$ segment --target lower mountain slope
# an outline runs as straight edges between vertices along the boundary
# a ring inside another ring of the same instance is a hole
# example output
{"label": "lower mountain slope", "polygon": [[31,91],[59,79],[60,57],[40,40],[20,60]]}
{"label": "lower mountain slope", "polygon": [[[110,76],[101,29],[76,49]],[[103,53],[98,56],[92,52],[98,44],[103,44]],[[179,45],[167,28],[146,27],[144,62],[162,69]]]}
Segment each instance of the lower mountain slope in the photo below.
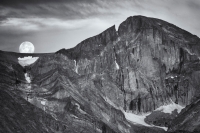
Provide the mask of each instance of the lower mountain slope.
{"label": "lower mountain slope", "polygon": [[195,101],[182,110],[180,114],[172,121],[169,127],[169,132],[181,132],[186,133],[184,132],[191,133],[199,133],[200,131],[200,99],[199,99]]}
{"label": "lower mountain slope", "polygon": [[45,113],[45,112],[31,104],[22,98],[12,92],[8,91],[8,88],[4,86],[1,85],[0,88],[0,132],[3,133],[28,133],[26,132],[36,133],[40,132],[41,133],[52,133],[55,131],[46,123],[48,123],[47,119],[54,120],[51,116]]}

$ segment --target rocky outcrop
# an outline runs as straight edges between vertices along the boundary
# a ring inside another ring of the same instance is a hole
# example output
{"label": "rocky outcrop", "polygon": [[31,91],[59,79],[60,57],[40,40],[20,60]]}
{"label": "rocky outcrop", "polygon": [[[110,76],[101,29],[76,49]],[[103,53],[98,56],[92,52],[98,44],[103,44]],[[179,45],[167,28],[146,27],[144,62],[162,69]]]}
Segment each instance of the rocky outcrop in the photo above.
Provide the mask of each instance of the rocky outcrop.
{"label": "rocky outcrop", "polygon": [[200,132],[200,121],[199,123],[200,115],[199,111],[200,109],[200,101],[199,99],[193,102],[181,111],[181,112],[171,123],[169,127],[169,132],[181,132],[196,133]]}
{"label": "rocky outcrop", "polygon": [[100,34],[96,36],[89,38],[85,40],[80,43],[75,47],[71,49],[66,49],[68,50],[62,49],[60,50],[56,53],[61,53],[68,56],[70,59],[78,61],[78,60],[88,58],[86,59],[90,59],[94,57],[95,56],[99,55],[102,50],[110,43],[111,43],[116,40],[117,36],[117,32],[116,31],[115,26],[112,26]]}
{"label": "rocky outcrop", "polygon": [[152,125],[152,124],[157,126],[168,127],[173,119],[176,117],[177,117],[178,113],[177,110],[175,110],[170,114],[171,113],[166,113],[159,111],[154,111],[149,115],[145,118],[145,122]]}

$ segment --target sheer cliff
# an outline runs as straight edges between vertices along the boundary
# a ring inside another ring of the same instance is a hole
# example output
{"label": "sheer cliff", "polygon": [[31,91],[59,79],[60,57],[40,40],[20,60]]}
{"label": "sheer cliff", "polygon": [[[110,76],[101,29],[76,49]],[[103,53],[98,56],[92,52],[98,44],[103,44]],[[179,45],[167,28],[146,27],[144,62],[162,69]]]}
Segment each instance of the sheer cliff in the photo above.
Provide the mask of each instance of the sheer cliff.
{"label": "sheer cliff", "polygon": [[[49,115],[61,126],[56,128],[59,132],[81,132],[90,133],[99,132],[108,133],[112,132],[121,133],[147,132],[152,133],[160,133],[165,131],[155,126],[145,126],[128,120],[124,114],[128,112],[139,114],[153,111],[163,105],[173,102],[182,106],[188,105],[197,100],[200,92],[199,87],[200,39],[196,36],[174,25],[162,20],[140,16],[134,16],[128,18],[120,24],[118,30],[113,26],[96,36],[86,39],[73,48],[69,49],[62,49],[54,53],[46,54],[24,54],[0,52],[1,85],[7,89],[43,111],[44,114]],[[34,63],[28,66],[24,67],[18,63],[17,58],[27,56],[39,57]],[[25,73],[30,77],[31,82],[29,84],[26,80]],[[11,86],[16,86],[10,90]]]}
{"label": "sheer cliff", "polygon": [[189,105],[184,108],[178,116],[174,119],[172,121],[169,127],[169,132],[179,132],[192,133],[196,133],[200,132],[200,112],[199,114],[200,106],[200,100],[198,100],[200,99],[196,100]]}
{"label": "sheer cliff", "polygon": [[86,75],[92,73],[104,74],[105,73],[109,75],[112,81],[116,83],[123,95],[124,102],[120,104],[126,110],[140,111],[144,112],[151,111],[156,108],[172,99],[176,103],[183,105],[187,105],[199,95],[198,88],[194,86],[196,85],[194,78],[198,81],[198,77],[199,47],[199,38],[177,27],[162,20],[140,16],[128,17],[119,27],[118,31],[115,31],[114,26],[99,35],[88,39],[82,42],[72,49],[66,50],[62,49],[56,53],[61,54],[66,56],[72,60],[74,60],[74,70],[80,75]]}

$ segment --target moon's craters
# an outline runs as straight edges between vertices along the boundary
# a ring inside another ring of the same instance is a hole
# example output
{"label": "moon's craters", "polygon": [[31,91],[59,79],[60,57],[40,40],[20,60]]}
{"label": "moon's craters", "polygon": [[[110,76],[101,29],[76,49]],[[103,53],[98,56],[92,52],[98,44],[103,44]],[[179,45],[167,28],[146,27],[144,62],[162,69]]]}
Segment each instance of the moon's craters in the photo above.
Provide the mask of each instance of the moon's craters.
{"label": "moon's craters", "polygon": [[26,41],[27,42],[24,42],[20,45],[19,50],[20,53],[34,53],[35,47],[34,49],[34,45],[30,42]]}

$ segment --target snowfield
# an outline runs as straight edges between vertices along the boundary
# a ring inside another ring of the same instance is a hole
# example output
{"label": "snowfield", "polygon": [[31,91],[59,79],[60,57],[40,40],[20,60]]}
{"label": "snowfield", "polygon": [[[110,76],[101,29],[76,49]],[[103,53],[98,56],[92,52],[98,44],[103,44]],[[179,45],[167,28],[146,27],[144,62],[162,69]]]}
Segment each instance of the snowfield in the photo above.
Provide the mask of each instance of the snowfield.
{"label": "snowfield", "polygon": [[152,125],[147,124],[144,120],[150,113],[143,114],[139,115],[129,112],[125,112],[123,108],[120,108],[113,103],[109,98],[104,97],[104,100],[109,103],[109,104],[117,109],[121,110],[124,114],[126,119],[129,121],[133,122],[134,124],[138,124],[149,127],[155,127],[164,129],[166,132],[168,128],[167,127],[163,127]]}
{"label": "snowfield", "polygon": [[184,107],[180,105],[175,103],[172,101],[170,102],[172,103],[165,105],[161,106],[154,111],[160,111],[165,113],[169,113],[172,114],[172,110],[173,112],[176,108],[177,110],[177,111],[179,114]]}
{"label": "snowfield", "polygon": [[36,57],[28,56],[27,57],[21,58],[19,56],[18,61],[18,62],[21,66],[25,67],[23,66],[28,66],[32,64],[36,61],[38,61],[36,60],[40,57]]}
{"label": "snowfield", "polygon": [[151,126],[144,121],[144,119],[147,118],[145,117],[151,113],[147,114],[139,115],[132,113],[124,112],[124,114],[127,120],[128,120],[136,124],[140,124],[146,126]]}
{"label": "snowfield", "polygon": [[164,129],[166,132],[168,128],[167,127],[163,127],[151,125],[147,124],[144,120],[146,117],[146,116],[150,114],[150,113],[139,115],[131,113],[125,112],[124,110],[123,114],[124,113],[126,119],[136,124],[145,125],[143,126],[151,127],[155,127]]}
{"label": "snowfield", "polygon": [[[166,132],[168,128],[167,127],[163,127],[151,125],[147,124],[144,120],[150,113],[148,113],[140,115],[135,114],[131,113],[130,113],[123,111],[124,115],[125,115],[126,119],[136,124],[145,125],[143,126],[152,127],[156,127],[164,129]],[[154,111],[160,111],[166,113],[170,113],[171,115],[172,111],[175,111],[173,110],[177,109],[177,111],[179,114],[184,107],[178,104],[175,104],[171,99],[171,103],[169,104],[168,104],[161,106]]]}

